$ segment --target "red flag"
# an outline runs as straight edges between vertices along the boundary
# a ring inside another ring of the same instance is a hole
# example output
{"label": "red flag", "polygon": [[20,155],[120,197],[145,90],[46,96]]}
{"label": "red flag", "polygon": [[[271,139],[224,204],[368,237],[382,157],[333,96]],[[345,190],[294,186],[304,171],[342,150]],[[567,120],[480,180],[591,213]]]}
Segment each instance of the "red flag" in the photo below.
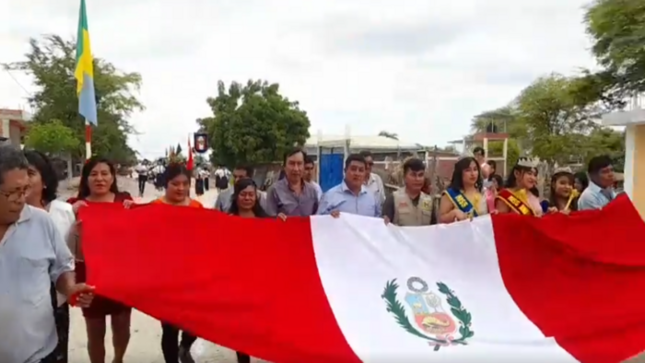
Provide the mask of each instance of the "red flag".
{"label": "red flag", "polygon": [[188,139],[188,152],[187,169],[189,170],[193,170],[194,166],[193,154],[193,150],[190,143],[190,136]]}
{"label": "red flag", "polygon": [[[236,218],[216,211],[155,205],[126,210],[119,206],[93,205],[80,210],[84,225],[83,239],[89,284],[96,286],[97,293],[124,303],[216,343],[268,361],[286,363],[345,363],[402,361],[465,362],[488,357],[494,360],[606,363],[617,363],[645,351],[645,306],[641,297],[645,287],[645,225],[627,197],[620,197],[602,210],[575,213],[570,216],[558,214],[538,218],[515,215],[486,216],[448,225],[410,228],[387,227],[381,220],[345,214],[337,219],[326,216],[277,220]],[[177,248],[176,241],[191,240],[190,248]]]}

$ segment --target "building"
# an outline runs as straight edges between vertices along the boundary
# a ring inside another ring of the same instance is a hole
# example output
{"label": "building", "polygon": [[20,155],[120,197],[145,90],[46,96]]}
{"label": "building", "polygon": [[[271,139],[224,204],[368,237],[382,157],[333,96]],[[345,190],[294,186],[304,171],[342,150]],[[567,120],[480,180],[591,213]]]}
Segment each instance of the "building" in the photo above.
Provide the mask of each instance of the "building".
{"label": "building", "polygon": [[645,109],[642,102],[642,96],[636,96],[627,109],[603,115],[601,123],[605,126],[625,126],[625,162],[623,178],[624,184],[624,191],[630,198],[639,212],[641,216],[645,218]]}
{"label": "building", "polygon": [[0,144],[5,145],[13,145],[17,147],[21,147],[26,130],[26,124],[31,119],[31,115],[22,110],[0,109]]}

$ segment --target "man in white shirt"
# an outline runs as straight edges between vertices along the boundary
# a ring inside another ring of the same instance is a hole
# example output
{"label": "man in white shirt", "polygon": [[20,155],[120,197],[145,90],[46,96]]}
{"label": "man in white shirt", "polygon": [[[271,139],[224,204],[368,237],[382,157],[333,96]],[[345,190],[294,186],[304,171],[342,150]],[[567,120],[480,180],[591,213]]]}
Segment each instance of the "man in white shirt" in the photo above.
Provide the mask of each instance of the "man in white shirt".
{"label": "man in white shirt", "polygon": [[366,188],[369,192],[374,193],[378,202],[382,205],[385,200],[385,190],[383,182],[380,176],[372,172],[374,164],[372,153],[368,151],[361,151],[360,155],[365,159],[366,167],[365,180],[365,184]]}
{"label": "man in white shirt", "polygon": [[62,235],[46,211],[26,205],[26,197],[30,189],[30,179],[28,173],[28,164],[20,150],[8,146],[0,148],[0,363],[43,363],[56,362],[56,348],[58,340],[50,290],[52,281],[55,285],[56,290],[68,299],[77,295],[79,304],[84,307],[90,306],[92,288],[75,282],[73,257]]}

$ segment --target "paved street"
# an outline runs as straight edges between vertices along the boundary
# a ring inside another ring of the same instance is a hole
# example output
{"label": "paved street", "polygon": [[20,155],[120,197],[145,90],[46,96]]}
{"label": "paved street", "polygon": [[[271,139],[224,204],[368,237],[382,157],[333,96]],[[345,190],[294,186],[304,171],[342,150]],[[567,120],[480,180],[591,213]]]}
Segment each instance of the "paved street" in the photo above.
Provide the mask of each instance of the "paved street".
{"label": "paved street", "polygon": [[[138,363],[164,363],[160,348],[161,332],[160,322],[140,312],[134,310],[132,317],[132,336],[125,362]],[[72,309],[71,318],[70,345],[70,363],[87,363],[86,339],[85,326],[80,309]],[[199,339],[195,344],[192,351],[194,357],[198,363],[233,363],[237,361],[233,351]],[[133,196],[137,196],[138,192],[136,180],[125,178],[119,178],[119,189],[130,192]],[[212,189],[198,199],[207,207],[211,209],[217,196],[216,190]],[[148,202],[163,194],[155,190],[151,183],[146,186],[146,192],[141,202]],[[112,362],[111,335],[108,328],[106,339],[107,357],[105,362]],[[76,193],[61,184],[60,197],[64,198]]]}

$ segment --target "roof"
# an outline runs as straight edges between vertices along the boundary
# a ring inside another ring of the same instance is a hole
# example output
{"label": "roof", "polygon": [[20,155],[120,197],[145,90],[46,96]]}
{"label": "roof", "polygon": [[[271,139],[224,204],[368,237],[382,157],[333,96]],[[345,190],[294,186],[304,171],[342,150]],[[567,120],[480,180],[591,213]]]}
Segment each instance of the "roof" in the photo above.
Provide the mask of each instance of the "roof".
{"label": "roof", "polygon": [[[419,144],[396,140],[381,136],[350,136],[350,147],[353,149],[380,149],[403,150],[418,150],[424,148],[424,146]],[[336,135],[323,135],[319,143],[317,136],[310,137],[307,141],[305,146],[312,147],[318,146],[327,147],[343,147],[346,139],[346,136]]]}

